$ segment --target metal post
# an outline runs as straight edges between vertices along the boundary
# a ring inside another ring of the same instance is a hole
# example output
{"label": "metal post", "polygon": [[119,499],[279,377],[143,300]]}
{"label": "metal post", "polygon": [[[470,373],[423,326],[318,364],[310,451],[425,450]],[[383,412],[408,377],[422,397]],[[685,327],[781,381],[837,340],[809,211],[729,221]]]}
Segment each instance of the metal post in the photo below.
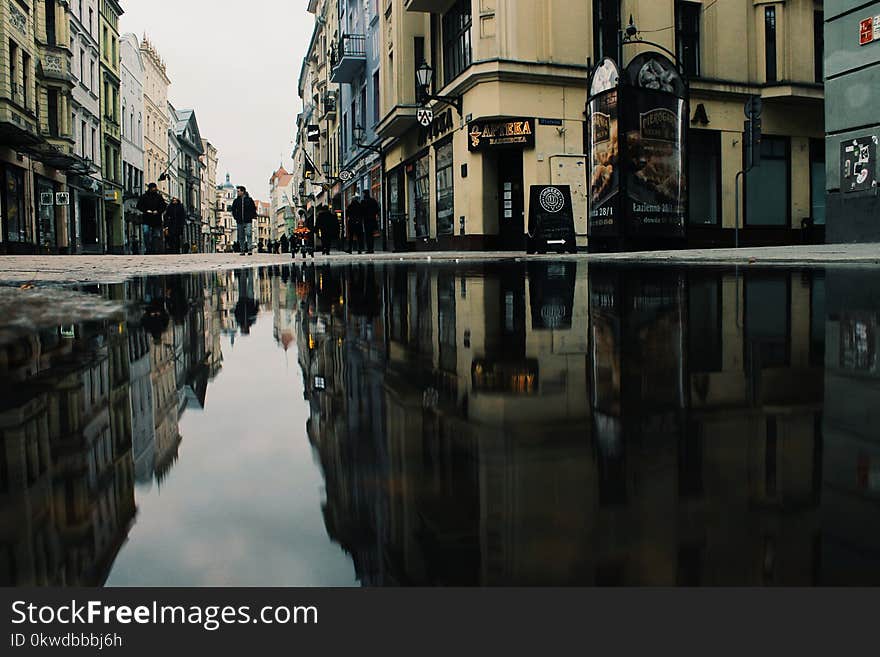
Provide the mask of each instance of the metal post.
{"label": "metal post", "polygon": [[739,249],[739,231],[740,223],[739,219],[740,215],[740,200],[739,185],[740,177],[745,175],[746,171],[742,170],[735,175],[735,248]]}

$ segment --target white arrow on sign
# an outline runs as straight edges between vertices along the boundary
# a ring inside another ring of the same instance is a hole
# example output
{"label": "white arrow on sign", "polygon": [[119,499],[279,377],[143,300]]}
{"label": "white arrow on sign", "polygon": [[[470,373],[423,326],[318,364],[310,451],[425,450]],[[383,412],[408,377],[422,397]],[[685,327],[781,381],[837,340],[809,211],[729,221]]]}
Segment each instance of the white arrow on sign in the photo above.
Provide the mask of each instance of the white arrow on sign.
{"label": "white arrow on sign", "polygon": [[418,121],[422,126],[427,128],[433,123],[434,117],[433,110],[426,108],[422,108],[418,110],[417,117]]}

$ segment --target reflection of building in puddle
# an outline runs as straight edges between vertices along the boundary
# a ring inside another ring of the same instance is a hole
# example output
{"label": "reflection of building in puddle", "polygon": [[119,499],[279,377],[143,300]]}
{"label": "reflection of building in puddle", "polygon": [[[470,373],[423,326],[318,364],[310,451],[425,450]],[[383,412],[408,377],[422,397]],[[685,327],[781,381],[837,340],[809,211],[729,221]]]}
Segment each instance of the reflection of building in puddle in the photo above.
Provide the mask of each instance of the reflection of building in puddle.
{"label": "reflection of building in puddle", "polygon": [[340,299],[320,309],[316,293],[300,281],[303,303],[298,319],[300,356],[312,412],[310,435],[319,452],[327,483],[326,518],[330,534],[352,554],[360,580],[366,584],[483,585],[536,584],[808,584],[822,581],[819,503],[822,492],[822,409],[824,332],[815,323],[824,314],[821,277],[757,272],[740,279],[713,273],[609,270],[547,265],[497,267],[487,272],[453,268],[400,266],[377,270],[385,311],[364,325],[346,309],[362,300],[348,274],[338,274],[325,296]]}
{"label": "reflection of building in puddle", "polygon": [[0,582],[12,585],[92,585],[102,583],[128,531],[135,512],[131,456],[127,335],[124,324],[86,323],[45,331],[1,348],[6,392],[0,424],[0,471],[4,475],[0,482]]}
{"label": "reflection of building in puddle", "polygon": [[880,481],[880,325],[880,308],[876,290],[865,286],[859,273],[830,269],[827,275],[828,322],[827,329],[825,408],[824,492],[822,509],[823,519],[823,566],[832,581],[859,586],[880,584]]}

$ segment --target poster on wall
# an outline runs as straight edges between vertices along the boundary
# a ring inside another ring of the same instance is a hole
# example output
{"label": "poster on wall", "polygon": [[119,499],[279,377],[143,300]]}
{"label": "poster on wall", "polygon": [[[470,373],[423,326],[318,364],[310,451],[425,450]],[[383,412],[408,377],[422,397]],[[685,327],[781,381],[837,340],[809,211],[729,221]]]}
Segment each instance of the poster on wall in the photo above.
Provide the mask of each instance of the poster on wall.
{"label": "poster on wall", "polygon": [[619,233],[617,204],[620,187],[618,97],[619,72],[615,63],[606,57],[597,67],[590,83],[590,99],[588,103],[588,144],[590,155],[590,168],[589,213],[588,232],[593,235],[615,235]]}
{"label": "poster on wall", "polygon": [[627,86],[622,104],[625,128],[623,137],[625,154],[623,164],[626,194],[627,230],[630,235],[685,238],[687,186],[685,161],[687,120],[688,114],[685,87],[673,64],[666,58],[656,53],[646,53],[634,58],[626,72]]}

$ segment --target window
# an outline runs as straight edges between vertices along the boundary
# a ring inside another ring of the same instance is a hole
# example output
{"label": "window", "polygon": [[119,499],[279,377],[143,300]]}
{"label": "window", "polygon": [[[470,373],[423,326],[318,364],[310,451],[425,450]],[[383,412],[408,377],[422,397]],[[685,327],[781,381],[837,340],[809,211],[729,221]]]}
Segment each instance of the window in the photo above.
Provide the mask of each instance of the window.
{"label": "window", "polygon": [[45,0],[46,37],[48,45],[53,46],[57,44],[56,35],[56,11],[55,0]]}
{"label": "window", "polygon": [[446,85],[450,83],[472,64],[471,30],[472,23],[471,6],[471,0],[456,0],[454,5],[443,17],[443,50],[444,80]]}
{"label": "window", "polygon": [[26,53],[22,53],[22,90],[23,106],[28,109],[30,105],[30,77],[31,57]]}
{"label": "window", "polygon": [[689,133],[689,143],[690,156],[688,161],[689,175],[688,181],[689,199],[689,223],[695,226],[720,225],[721,221],[720,203],[721,185],[721,132],[694,129]]}
{"label": "window", "polygon": [[11,98],[13,102],[17,102],[18,77],[18,73],[17,69],[18,65],[18,47],[14,42],[10,40],[9,47],[10,74],[11,86]]}
{"label": "window", "polygon": [[449,141],[436,148],[436,174],[437,196],[437,235],[449,236],[454,235],[454,182],[453,159],[453,143]]}
{"label": "window", "polygon": [[810,217],[815,225],[826,225],[826,196],[825,189],[826,185],[825,144],[824,140],[815,139],[810,141],[810,173],[811,195],[811,213]]}
{"label": "window", "polygon": [[48,119],[49,131],[51,137],[59,137],[59,132],[58,93],[57,89],[51,88],[47,90]]}
{"label": "window", "polygon": [[91,133],[91,145],[90,149],[91,151],[91,159],[96,162],[97,142],[97,133],[96,128],[93,127]]}
{"label": "window", "polygon": [[369,127],[367,121],[367,89],[365,85],[361,90],[360,97],[360,105],[359,109],[360,117],[359,122],[360,126],[366,130]]}
{"label": "window", "polygon": [[617,62],[619,56],[619,43],[621,23],[621,17],[620,0],[594,0],[593,6],[594,14],[594,29],[595,53],[597,62],[608,56]]}
{"label": "window", "polygon": [[746,177],[746,224],[750,226],[770,226],[785,227],[789,225],[790,207],[790,147],[788,138],[765,136],[760,146],[761,152],[761,162],[750,171]]}
{"label": "window", "polygon": [[[425,41],[424,37],[419,36],[414,38],[414,66],[416,70],[425,62]],[[414,80],[415,88],[415,97],[418,102],[420,98],[420,91],[417,79]]]}
{"label": "window", "polygon": [[815,81],[821,83],[824,79],[824,11],[820,9],[814,11],[814,77]]}
{"label": "window", "polygon": [[380,114],[381,110],[380,105],[380,82],[379,71],[376,71],[373,76],[373,125],[378,124],[380,120]]}
{"label": "window", "polygon": [[94,60],[90,60],[90,70],[89,87],[90,91],[94,91],[95,87],[95,64]]}
{"label": "window", "polygon": [[776,23],[776,7],[765,7],[765,50],[766,82],[777,82],[777,46]]}
{"label": "window", "polygon": [[94,11],[90,6],[89,11],[88,28],[88,32],[90,36],[93,36],[93,25]]}
{"label": "window", "polygon": [[700,73],[700,33],[702,5],[695,2],[680,2],[678,6],[678,37],[677,41],[678,55],[685,73],[689,77],[698,77]]}
{"label": "window", "polygon": [[80,144],[81,152],[81,156],[85,158],[87,154],[86,148],[87,138],[87,125],[85,120],[81,121]]}

